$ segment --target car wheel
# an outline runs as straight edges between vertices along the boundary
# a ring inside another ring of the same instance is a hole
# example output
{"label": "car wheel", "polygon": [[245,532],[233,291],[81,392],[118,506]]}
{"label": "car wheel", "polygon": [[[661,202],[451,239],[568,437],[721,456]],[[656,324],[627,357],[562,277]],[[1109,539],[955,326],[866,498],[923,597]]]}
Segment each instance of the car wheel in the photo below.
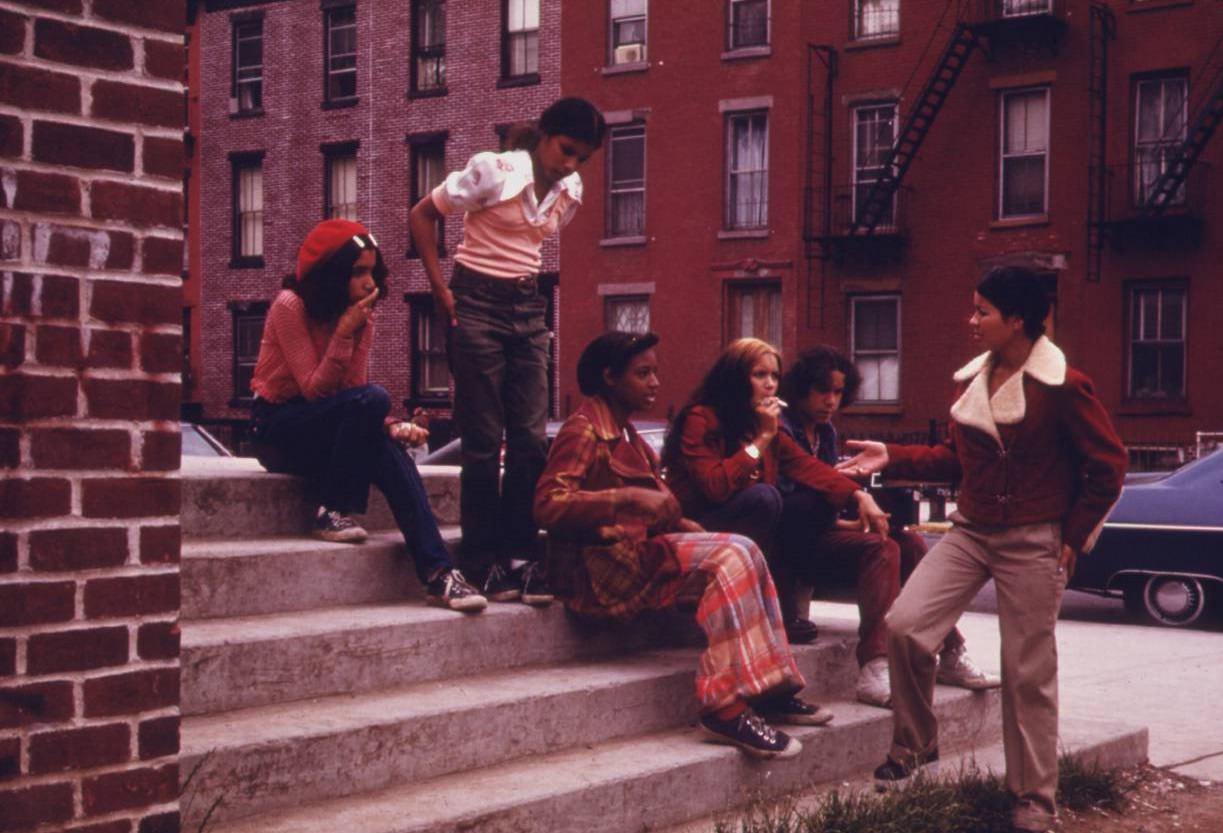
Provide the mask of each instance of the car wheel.
{"label": "car wheel", "polygon": [[1201,580],[1191,577],[1172,575],[1155,575],[1132,584],[1125,590],[1125,603],[1128,611],[1147,621],[1165,626],[1176,627],[1188,626],[1199,619],[1206,607],[1206,590]]}

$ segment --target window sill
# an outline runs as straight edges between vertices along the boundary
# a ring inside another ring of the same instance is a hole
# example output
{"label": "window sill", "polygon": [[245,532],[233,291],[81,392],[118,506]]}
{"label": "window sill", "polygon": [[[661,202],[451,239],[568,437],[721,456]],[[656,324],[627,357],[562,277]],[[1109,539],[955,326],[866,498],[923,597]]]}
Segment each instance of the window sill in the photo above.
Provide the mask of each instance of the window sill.
{"label": "window sill", "polygon": [[526,75],[502,78],[497,81],[496,87],[499,89],[539,85],[540,81],[540,75],[536,73]]}
{"label": "window sill", "polygon": [[899,403],[866,403],[858,402],[851,406],[843,409],[842,413],[846,415],[898,415],[903,413],[903,406]]}
{"label": "window sill", "polygon": [[359,105],[360,98],[357,96],[347,98],[331,100],[324,100],[321,104],[321,109],[326,110],[333,110],[350,108]]}
{"label": "window sill", "polygon": [[263,108],[255,108],[255,109],[233,112],[229,114],[231,120],[236,120],[254,118],[258,118],[264,116],[265,112]]}
{"label": "window sill", "polygon": [[1194,0],[1130,0],[1130,4],[1126,10],[1126,14],[1132,14],[1148,12],[1171,8],[1187,6],[1193,5]]}
{"label": "window sill", "polygon": [[846,43],[843,47],[845,51],[857,51],[883,47],[893,47],[901,44],[901,39],[899,34],[883,35],[875,37],[856,38]]}
{"label": "window sill", "polygon": [[601,70],[602,75],[607,76],[638,73],[647,71],[649,67],[649,61],[636,62],[605,66]]}
{"label": "window sill", "polygon": [[989,227],[993,230],[1003,230],[1017,228],[1031,227],[1048,225],[1050,221],[1048,214],[1035,215],[994,220],[990,222]]}
{"label": "window sill", "polygon": [[260,269],[264,268],[265,264],[263,257],[233,257],[229,264],[229,268],[234,269]]}
{"label": "window sill", "polygon": [[444,86],[440,87],[421,90],[409,90],[407,94],[407,99],[421,99],[443,97],[448,95],[448,88]]}
{"label": "window sill", "polygon": [[720,229],[717,233],[717,239],[722,240],[757,239],[769,238],[771,231],[767,228],[753,228],[751,229]]}
{"label": "window sill", "polygon": [[632,247],[643,246],[647,244],[648,238],[642,234],[635,236],[625,236],[604,238],[599,241],[600,247]]}
{"label": "window sill", "polygon": [[1130,416],[1191,416],[1192,410],[1187,400],[1179,399],[1152,399],[1148,400],[1130,399],[1122,402],[1117,411],[1119,415]]}
{"label": "window sill", "polygon": [[759,46],[742,47],[722,52],[720,57],[722,61],[734,61],[770,57],[773,51],[771,45],[761,45]]}

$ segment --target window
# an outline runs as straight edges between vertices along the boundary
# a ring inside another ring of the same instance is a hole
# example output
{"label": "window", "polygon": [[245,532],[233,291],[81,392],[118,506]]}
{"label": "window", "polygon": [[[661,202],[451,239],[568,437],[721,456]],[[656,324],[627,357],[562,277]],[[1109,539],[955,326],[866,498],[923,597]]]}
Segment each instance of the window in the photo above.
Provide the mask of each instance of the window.
{"label": "window", "polygon": [[326,10],[326,101],[332,102],[355,98],[357,91],[357,32],[355,7],[350,6]]}
{"label": "window", "polygon": [[[1187,79],[1183,77],[1169,77],[1157,79],[1141,80],[1136,84],[1134,163],[1134,194],[1136,205],[1144,205],[1152,195],[1154,186],[1187,135]],[[1183,202],[1185,196],[1183,186],[1173,200],[1174,205]]]}
{"label": "window", "polygon": [[608,156],[609,175],[607,223],[606,233],[609,238],[644,235],[645,227],[645,128],[642,124],[611,129]]}
{"label": "window", "polygon": [[335,218],[356,221],[358,217],[357,176],[357,159],[355,149],[346,148],[342,150],[326,152],[325,161],[325,193],[324,216],[329,219]]}
{"label": "window", "polygon": [[538,59],[539,0],[504,0],[505,4],[503,43],[503,78],[520,78],[538,75]]}
{"label": "window", "polygon": [[418,0],[414,3],[413,38],[414,61],[412,71],[412,89],[416,92],[442,91],[445,87],[446,0]]}
{"label": "window", "polygon": [[856,0],[854,10],[854,38],[864,40],[878,38],[896,37],[899,33],[899,0]]}
{"label": "window", "polygon": [[412,346],[411,361],[411,392],[413,400],[438,402],[448,400],[450,395],[450,377],[446,349],[445,336],[448,324],[436,313],[432,296],[426,293],[409,295]]}
{"label": "window", "polygon": [[859,402],[894,403],[900,400],[899,381],[900,359],[900,300],[898,296],[864,296],[851,298],[851,330],[852,358],[863,378],[858,397]]}
{"label": "window", "polygon": [[[854,111],[854,143],[853,216],[857,219],[866,202],[873,184],[882,179],[887,170],[887,164],[895,142],[896,104],[887,104],[858,107]],[[880,217],[879,226],[893,226],[895,219],[895,194],[892,203]]]}
{"label": "window", "polygon": [[262,159],[257,157],[238,157],[233,159],[233,246],[232,257],[236,265],[251,266],[262,266],[263,246],[263,204]]}
{"label": "window", "polygon": [[729,0],[728,45],[731,50],[761,46],[767,46],[769,42],[769,0]]}
{"label": "window", "polygon": [[768,222],[767,185],[768,163],[767,114],[763,112],[729,114],[727,121],[728,160],[727,207],[726,225],[728,229],[765,228]]}
{"label": "window", "polygon": [[253,113],[262,111],[263,57],[262,28],[262,19],[235,22],[233,29],[233,70],[231,96],[233,97],[232,111],[239,113]]}
{"label": "window", "polygon": [[230,302],[233,326],[233,399],[235,403],[249,403],[253,398],[251,384],[258,355],[268,307],[267,302]]}
{"label": "window", "polygon": [[625,295],[623,296],[604,296],[604,330],[645,334],[650,329],[649,295]]}
{"label": "window", "polygon": [[728,341],[744,337],[755,337],[766,341],[780,349],[782,336],[782,297],[780,284],[775,283],[734,284],[729,287],[729,311],[727,333]]}
{"label": "window", "polygon": [[1185,394],[1186,326],[1186,288],[1182,285],[1136,287],[1131,289],[1129,317],[1130,343],[1128,395],[1136,399],[1183,399]]}
{"label": "window", "polygon": [[1003,93],[1002,106],[1000,186],[1000,218],[1040,215],[1046,212],[1047,159],[1049,126],[1048,119],[1048,89]]}
{"label": "window", "polygon": [[1046,14],[1052,11],[1052,0],[1003,0],[1002,5],[1003,17],[1015,17],[1038,14]]}
{"label": "window", "polygon": [[610,53],[609,64],[614,65],[639,63],[647,61],[646,41],[647,0],[610,0]]}
{"label": "window", "polygon": [[[411,163],[411,192],[409,209],[443,182],[446,175],[444,156],[446,135],[442,134],[429,134],[427,135],[409,137]],[[444,218],[438,218],[436,225],[436,236],[439,256],[444,256]],[[409,257],[417,253],[414,244],[410,244]]]}

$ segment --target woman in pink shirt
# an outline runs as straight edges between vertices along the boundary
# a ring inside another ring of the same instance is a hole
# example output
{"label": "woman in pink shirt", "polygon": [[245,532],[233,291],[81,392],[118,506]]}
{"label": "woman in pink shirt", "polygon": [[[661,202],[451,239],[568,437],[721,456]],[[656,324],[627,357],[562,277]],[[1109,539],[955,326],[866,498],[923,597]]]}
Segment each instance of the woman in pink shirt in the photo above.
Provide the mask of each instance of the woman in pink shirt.
{"label": "woman in pink shirt", "polygon": [[[537,528],[532,517],[533,490],[545,464],[548,405],[548,327],[545,317],[547,303],[538,286],[542,242],[570,221],[582,199],[582,182],[576,170],[601,146],[607,125],[595,106],[580,98],[561,98],[544,111],[527,149],[475,154],[463,170],[454,172],[411,210],[410,225],[415,246],[430,279],[435,305],[448,322],[448,354],[455,387],[455,417],[462,443],[461,510],[463,566],[484,575],[484,594],[497,601],[520,599],[529,604],[549,604],[553,597],[536,555]],[[437,254],[437,220],[449,213],[463,213],[463,233],[448,286],[444,280]],[[499,471],[503,438],[505,443],[504,478]]]}
{"label": "woman in pink shirt", "polygon": [[256,396],[251,415],[257,457],[268,470],[307,477],[322,501],[315,520],[315,535],[326,541],[360,543],[367,535],[348,515],[364,512],[371,482],[382,491],[402,533],[431,604],[473,613],[486,607],[486,600],[453,567],[441,538],[420,475],[402,446],[422,443],[428,432],[418,426],[389,418],[390,396],[384,388],[366,383],[367,358],[374,334],[374,304],[385,291],[387,270],[374,238],[362,224],[334,218],[317,224],[299,249],[296,272],[285,279],[283,288],[269,309],[251,387]]}

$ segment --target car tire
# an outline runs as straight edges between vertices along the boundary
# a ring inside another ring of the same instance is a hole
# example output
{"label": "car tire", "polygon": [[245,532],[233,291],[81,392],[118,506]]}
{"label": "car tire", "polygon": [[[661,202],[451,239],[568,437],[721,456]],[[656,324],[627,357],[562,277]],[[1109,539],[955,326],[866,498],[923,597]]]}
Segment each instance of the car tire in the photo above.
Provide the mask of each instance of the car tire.
{"label": "car tire", "polygon": [[1197,577],[1157,574],[1130,583],[1125,589],[1124,596],[1126,610],[1133,616],[1148,623],[1169,627],[1186,627],[1199,621],[1207,607],[1208,589],[1203,581]]}

